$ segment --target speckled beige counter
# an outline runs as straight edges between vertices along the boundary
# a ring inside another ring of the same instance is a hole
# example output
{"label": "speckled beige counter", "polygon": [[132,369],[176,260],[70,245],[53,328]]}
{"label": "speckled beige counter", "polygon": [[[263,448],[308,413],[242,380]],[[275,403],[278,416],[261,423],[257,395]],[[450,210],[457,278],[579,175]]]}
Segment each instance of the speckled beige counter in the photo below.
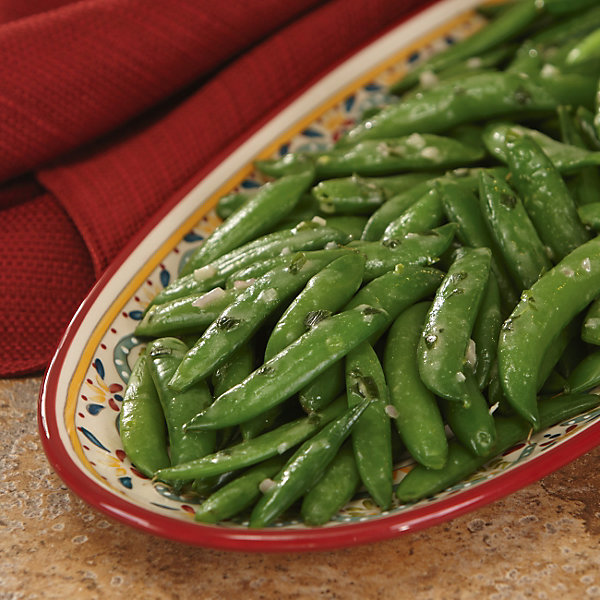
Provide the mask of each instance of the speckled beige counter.
{"label": "speckled beige counter", "polygon": [[600,448],[567,467],[505,499],[443,525],[386,542],[339,551],[297,555],[237,554],[189,547],[150,537],[109,520],[70,493],[49,467],[37,436],[36,405],[40,378],[0,381],[0,600],[51,598],[114,598],[231,600],[238,597],[264,599],[352,599],[356,598],[461,599],[576,599],[600,597]]}

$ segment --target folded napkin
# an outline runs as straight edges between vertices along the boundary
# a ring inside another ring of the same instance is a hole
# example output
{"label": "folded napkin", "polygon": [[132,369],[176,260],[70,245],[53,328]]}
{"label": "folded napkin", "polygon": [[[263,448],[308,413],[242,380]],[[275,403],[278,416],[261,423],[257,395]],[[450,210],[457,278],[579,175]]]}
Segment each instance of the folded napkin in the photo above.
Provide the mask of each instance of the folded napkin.
{"label": "folded napkin", "polygon": [[0,332],[0,376],[22,375],[44,368],[75,309],[93,283],[132,235],[188,180],[235,146],[236,141],[276,113],[293,97],[370,40],[424,3],[419,0],[288,0],[210,2],[203,0],[172,0],[168,3],[139,0],[85,0],[74,2],[47,0],[50,10],[16,18],[0,26],[0,182]]}

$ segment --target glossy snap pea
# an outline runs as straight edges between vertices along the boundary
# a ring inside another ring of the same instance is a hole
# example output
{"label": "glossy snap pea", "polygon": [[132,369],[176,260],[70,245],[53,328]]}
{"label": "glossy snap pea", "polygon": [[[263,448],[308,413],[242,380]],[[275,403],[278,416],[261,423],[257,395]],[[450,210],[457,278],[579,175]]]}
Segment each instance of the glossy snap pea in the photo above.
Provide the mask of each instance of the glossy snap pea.
{"label": "glossy snap pea", "polygon": [[232,192],[225,195],[220,198],[215,209],[217,216],[223,220],[227,218],[243,205],[249,198],[256,194],[259,188],[255,188],[244,192]]}
{"label": "glossy snap pea", "polygon": [[568,377],[566,385],[566,389],[571,393],[581,393],[592,389],[600,384],[600,351],[596,351],[586,356],[573,370]]}
{"label": "glossy snap pea", "polygon": [[389,396],[385,377],[379,359],[369,342],[363,342],[346,356],[346,387],[349,407],[359,406],[366,398],[370,402],[352,429],[351,439],[357,466],[362,481],[370,495],[382,510],[389,508],[392,498],[392,466],[391,421],[386,411],[389,401]]}
{"label": "glossy snap pea", "polygon": [[273,476],[279,472],[284,463],[283,457],[276,456],[256,465],[218,490],[206,499],[195,512],[195,520],[204,523],[216,523],[234,517],[253,504],[260,497],[261,492],[259,487],[262,481]]}
{"label": "glossy snap pea", "polygon": [[600,202],[593,202],[595,203],[586,204],[578,207],[577,210],[579,217],[582,223],[596,233],[600,231]]}
{"label": "glossy snap pea", "polygon": [[[447,488],[469,476],[488,461],[489,457],[476,456],[454,440],[449,443],[449,455],[446,467],[439,471],[429,470],[421,466],[414,467],[397,487],[396,494],[401,502],[412,502],[432,495]],[[594,395],[564,395],[546,399],[540,406],[540,423],[542,427],[548,427],[596,407],[600,402],[599,397]],[[496,417],[495,421],[497,433],[496,453],[500,454],[521,440],[526,438],[530,430],[530,424],[517,417]]]}
{"label": "glossy snap pea", "polygon": [[505,395],[515,411],[537,429],[540,425],[536,400],[536,390],[541,362],[546,351],[561,330],[597,296],[600,283],[600,238],[594,238],[575,249],[553,268],[542,276],[525,294],[503,326],[498,347],[498,360],[500,377]]}
{"label": "glossy snap pea", "polygon": [[318,201],[320,210],[327,214],[370,214],[387,200],[385,193],[382,188],[366,179],[353,174],[351,177],[325,180],[320,182],[312,188],[312,193]]}
{"label": "glossy snap pea", "polygon": [[577,125],[589,148],[596,150],[600,150],[600,133],[596,130],[595,115],[587,108],[583,106],[578,106],[575,112]]}
{"label": "glossy snap pea", "polygon": [[163,411],[147,365],[148,358],[144,351],[137,360],[130,376],[124,396],[120,414],[120,436],[124,451],[137,469],[148,477],[152,477],[157,470],[168,467],[171,462],[167,451],[168,443],[167,430]]}
{"label": "glossy snap pea", "polygon": [[527,137],[517,138],[512,136],[507,141],[507,161],[512,174],[511,183],[523,201],[526,210],[538,233],[541,240],[551,251],[553,262],[558,262],[573,250],[588,240],[589,236],[578,217],[575,205],[563,180],[550,161],[533,139]]}
{"label": "glossy snap pea", "polygon": [[344,391],[345,387],[345,378],[343,361],[340,360],[329,367],[298,392],[298,399],[300,404],[305,412],[309,414],[313,412],[321,410],[328,405]]}
{"label": "glossy snap pea", "polygon": [[300,510],[304,523],[310,526],[316,526],[325,524],[343,507],[351,500],[360,484],[360,478],[351,444],[345,442],[320,479],[304,496]]}
{"label": "glossy snap pea", "polygon": [[582,325],[581,338],[584,342],[596,345],[600,345],[600,299],[596,298],[592,303],[587,311]]}
{"label": "glossy snap pea", "polygon": [[501,251],[508,269],[520,289],[527,289],[546,271],[551,268],[552,264],[544,247],[525,209],[521,200],[506,182],[482,171],[480,175],[480,207],[488,228]]}
{"label": "glossy snap pea", "polygon": [[318,375],[375,332],[385,327],[388,316],[382,311],[369,306],[361,306],[324,319],[249,376],[239,385],[217,398],[209,408],[192,419],[186,427],[194,429],[213,429],[241,423],[282,402],[297,392]]}
{"label": "glossy snap pea", "polygon": [[390,328],[386,341],[383,362],[385,377],[388,384],[391,404],[395,407],[397,415],[394,419],[395,425],[406,448],[416,461],[431,469],[441,469],[446,462],[448,447],[444,424],[435,396],[430,391],[421,381],[418,371],[416,353],[425,318],[430,306],[429,302],[418,303],[401,313]]}
{"label": "glossy snap pea", "polygon": [[301,253],[288,261],[285,266],[273,269],[240,293],[236,298],[207,329],[199,340],[188,352],[177,369],[170,383],[171,388],[181,391],[186,389],[195,382],[208,376],[232,353],[250,338],[264,320],[280,305],[292,296],[317,272],[332,261],[338,255],[334,252],[323,251],[318,257]]}
{"label": "glossy snap pea", "polygon": [[419,373],[423,383],[436,394],[449,400],[467,404],[472,394],[466,384],[466,374],[474,369],[474,356],[468,356],[471,334],[486,287],[489,275],[491,254],[488,248],[464,248],[457,256],[436,294],[426,319],[417,351]]}
{"label": "glossy snap pea", "polygon": [[217,228],[213,232],[192,255],[189,260],[190,268],[198,268],[208,264],[212,261],[249,240],[269,230],[270,227],[289,213],[312,182],[315,175],[311,169],[298,174],[293,174],[275,181],[265,184],[259,191]]}
{"label": "glossy snap pea", "polygon": [[328,465],[333,459],[354,425],[368,405],[369,401],[365,399],[362,403],[350,409],[343,415],[325,427],[312,438],[303,444],[294,454],[273,481],[274,485],[268,489],[256,504],[251,514],[249,526],[253,528],[265,527],[272,522],[313,486],[323,474]]}
{"label": "glossy snap pea", "polygon": [[350,215],[346,216],[335,216],[327,218],[328,227],[339,230],[348,236],[349,241],[360,239],[365,226],[367,222],[367,217],[355,216]]}
{"label": "glossy snap pea", "polygon": [[187,345],[175,338],[161,338],[151,342],[148,346],[146,351],[148,358],[148,368],[157,391],[167,425],[171,460],[172,465],[178,464],[201,457],[214,451],[216,439],[215,432],[185,432],[183,427],[193,416],[211,404],[213,399],[206,382],[202,381],[198,382],[184,392],[177,393],[168,387],[168,382],[188,350]]}

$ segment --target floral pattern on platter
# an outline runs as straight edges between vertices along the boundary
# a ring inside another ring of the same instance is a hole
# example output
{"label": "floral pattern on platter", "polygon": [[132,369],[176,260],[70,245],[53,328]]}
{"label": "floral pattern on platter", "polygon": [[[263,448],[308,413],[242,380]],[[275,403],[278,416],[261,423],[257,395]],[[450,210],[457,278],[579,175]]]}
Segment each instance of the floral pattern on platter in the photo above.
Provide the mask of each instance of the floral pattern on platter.
{"label": "floral pattern on platter", "polygon": [[[132,367],[145,343],[133,334],[136,325],[153,296],[176,277],[185,258],[220,222],[214,211],[210,211],[169,253],[131,298],[127,300],[120,313],[109,326],[96,350],[78,394],[73,423],[77,437],[92,474],[114,492],[147,509],[173,518],[192,521],[197,498],[176,495],[168,486],[154,483],[132,466],[122,449],[118,429],[118,419],[122,397]],[[385,87],[408,69],[430,55],[479,28],[484,21],[478,15],[459,24],[452,33],[429,44],[402,61],[386,69],[373,80],[332,108],[326,111],[302,132],[280,146],[276,154],[306,150],[318,150],[329,146],[366,111],[374,109],[390,100]],[[468,479],[430,498],[411,505],[395,505],[383,513],[363,490],[326,526],[334,526],[384,517],[447,498],[469,487],[473,487],[521,463],[532,460],[549,449],[583,430],[600,417],[600,408],[555,426],[510,449],[501,456],[495,458]],[[265,182],[258,173],[251,173],[237,188],[228,191],[247,191]],[[394,481],[396,486],[412,467],[411,459],[407,458],[395,466]],[[300,521],[290,518],[275,523],[273,527],[302,528]],[[221,525],[228,528],[243,525],[247,522],[242,517]]]}

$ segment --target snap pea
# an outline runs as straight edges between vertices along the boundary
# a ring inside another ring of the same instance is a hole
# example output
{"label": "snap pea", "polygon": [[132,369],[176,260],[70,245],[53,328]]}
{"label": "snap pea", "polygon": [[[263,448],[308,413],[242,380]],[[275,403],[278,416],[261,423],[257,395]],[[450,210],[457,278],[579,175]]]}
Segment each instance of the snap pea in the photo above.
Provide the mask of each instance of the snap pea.
{"label": "snap pea", "polygon": [[353,174],[351,177],[325,180],[320,182],[312,188],[312,193],[317,200],[322,211],[327,214],[370,214],[387,199],[383,190],[378,186],[366,179]]}
{"label": "snap pea", "polygon": [[286,262],[285,266],[273,269],[257,280],[239,294],[236,298],[207,329],[199,340],[188,352],[179,365],[170,383],[173,389],[181,391],[186,389],[195,382],[209,375],[233,352],[249,339],[262,323],[275,309],[292,296],[317,272],[338,256],[334,251],[323,251],[318,256],[301,253]]}
{"label": "snap pea", "polygon": [[542,29],[531,36],[531,40],[536,43],[546,46],[560,46],[574,39],[580,39],[588,33],[600,26],[600,7],[594,5],[582,12],[576,11],[575,14],[556,20],[548,26]]}
{"label": "snap pea", "polygon": [[596,298],[591,304],[587,311],[582,325],[581,338],[584,342],[596,345],[600,345],[600,299]]}
{"label": "snap pea", "polygon": [[360,478],[351,444],[345,442],[320,479],[304,496],[300,510],[304,524],[311,526],[316,526],[325,524],[344,506],[351,500],[360,484]]}
{"label": "snap pea", "polygon": [[351,435],[352,444],[357,466],[362,482],[373,499],[383,511],[389,508],[392,498],[392,466],[391,423],[386,410],[389,400],[388,390],[382,367],[376,353],[368,342],[363,342],[346,355],[346,385],[349,408],[360,405],[365,399],[370,400],[368,405],[354,426]]}
{"label": "snap pea", "polygon": [[260,190],[218,227],[213,232],[191,256],[186,264],[186,272],[207,265],[212,261],[249,240],[267,231],[274,224],[285,216],[297,203],[301,196],[308,188],[313,181],[314,175],[313,171],[309,169],[301,173],[293,174],[262,186]]}
{"label": "snap pea", "polygon": [[312,438],[304,443],[294,454],[275,478],[272,486],[264,494],[255,505],[250,517],[249,527],[254,528],[265,527],[273,521],[311,488],[323,474],[328,465],[333,459],[354,425],[368,405],[369,401],[365,399],[362,403],[350,409],[337,419],[326,426]]}
{"label": "snap pea", "polygon": [[506,264],[512,276],[520,289],[527,289],[546,271],[551,268],[552,264],[544,247],[525,209],[521,200],[504,180],[492,176],[482,171],[480,175],[480,206],[487,225],[503,255]]}
{"label": "snap pea", "polygon": [[138,358],[132,370],[124,396],[119,419],[119,428],[121,443],[126,454],[138,470],[148,477],[152,477],[156,471],[170,466],[170,460],[167,449],[168,445],[167,430],[164,416],[159,399],[148,368],[148,357],[143,351]]}
{"label": "snap pea", "polygon": [[600,202],[594,202],[589,204],[585,204],[577,208],[578,215],[582,223],[596,233],[600,231]]}
{"label": "snap pea", "polygon": [[573,250],[588,240],[589,236],[578,217],[575,205],[563,180],[550,161],[534,140],[528,137],[520,138],[507,135],[507,161],[512,174],[511,182],[523,201],[526,210],[537,231],[542,242],[549,248],[554,263],[558,262]]}
{"label": "snap pea", "polygon": [[525,294],[503,326],[498,344],[498,358],[500,377],[505,395],[517,413],[538,429],[540,425],[536,400],[536,389],[541,361],[546,351],[561,330],[596,297],[600,283],[600,238],[594,238],[575,249],[553,268],[542,276]]}
{"label": "snap pea", "polygon": [[485,290],[489,274],[491,254],[488,248],[464,248],[458,254],[436,294],[430,309],[419,341],[417,353],[418,367],[422,381],[432,392],[446,399],[466,404],[473,395],[467,386],[466,375],[474,369],[474,356],[467,355],[470,347],[470,337]]}
{"label": "snap pea", "polygon": [[397,415],[394,419],[395,425],[404,444],[414,460],[431,469],[441,469],[446,462],[448,448],[444,425],[435,397],[422,382],[419,375],[416,358],[416,352],[426,314],[430,306],[430,302],[420,302],[407,309],[398,316],[389,330],[385,346],[383,362],[385,377],[388,384],[391,404],[395,407]]}
{"label": "snap pea", "polygon": [[[447,488],[464,479],[486,463],[490,457],[476,456],[454,440],[449,443],[449,455],[446,467],[439,471],[430,470],[418,465],[410,471],[397,487],[396,494],[400,501],[404,503],[413,502],[432,495]],[[596,407],[600,402],[599,397],[594,395],[575,395],[558,396],[544,400],[540,405],[540,426],[548,427]],[[496,453],[500,454],[521,440],[526,438],[530,430],[530,424],[517,417],[496,417],[495,421],[497,433]]]}
{"label": "snap pea", "polygon": [[506,68],[506,72],[511,72],[518,73],[522,75],[533,76],[539,75],[544,64],[544,57],[541,45],[535,43],[527,38],[519,47],[515,53],[511,62]]}
{"label": "snap pea", "polygon": [[383,234],[382,239],[397,239],[403,237],[409,233],[421,233],[439,226],[444,222],[444,214],[443,207],[438,189],[434,187],[412,205],[400,216],[389,223]]}
{"label": "snap pea", "polygon": [[313,412],[321,410],[328,405],[344,391],[345,387],[345,378],[343,361],[341,360],[330,366],[299,391],[298,398],[300,404],[305,412],[309,414]]}
{"label": "snap pea", "polygon": [[261,482],[279,472],[284,463],[283,457],[275,456],[253,467],[209,496],[195,511],[195,521],[213,524],[235,516],[254,504],[261,494],[259,486]]}
{"label": "snap pea", "polygon": [[595,115],[590,110],[583,106],[579,106],[576,110],[576,119],[578,127],[582,134],[589,148],[596,150],[600,150],[600,132],[596,130]]}
{"label": "snap pea", "polygon": [[256,194],[259,188],[255,188],[245,192],[232,192],[225,195],[220,198],[215,209],[217,216],[223,220],[227,218],[243,205],[249,198]]}
{"label": "snap pea", "polygon": [[368,306],[361,306],[354,309],[345,311],[323,320],[250,375],[239,385],[217,398],[209,408],[192,419],[186,427],[194,429],[213,429],[241,423],[282,402],[297,392],[318,375],[375,332],[383,328],[387,321],[387,315],[381,310]]}
{"label": "snap pea", "polygon": [[587,35],[582,39],[578,41],[574,47],[572,47],[567,56],[565,61],[566,65],[572,67],[580,65],[589,61],[597,61],[600,57],[600,30],[597,29]]}
{"label": "snap pea", "polygon": [[539,6],[532,0],[528,0],[524,2],[516,2],[501,13],[484,28],[465,39],[460,41],[444,52],[434,56],[422,65],[407,74],[395,84],[391,86],[392,93],[399,94],[409,89],[418,82],[421,74],[428,71],[437,72],[451,65],[477,55],[497,45],[512,39],[527,28],[542,12]]}
{"label": "snap pea", "polygon": [[586,356],[573,370],[569,375],[565,386],[569,393],[581,393],[592,389],[600,384],[600,351],[596,351]]}
{"label": "snap pea", "polygon": [[340,231],[347,235],[350,241],[360,239],[365,226],[367,222],[367,217],[347,215],[349,216],[339,216],[327,217],[327,226]]}
{"label": "snap pea", "polygon": [[175,465],[195,459],[214,451],[216,439],[215,432],[190,432],[184,431],[183,427],[189,419],[212,403],[213,398],[206,382],[200,380],[186,391],[178,393],[168,388],[168,382],[188,350],[187,345],[175,338],[160,338],[149,343],[146,351],[148,358],[148,368],[159,397],[167,426],[170,450],[171,464]]}

